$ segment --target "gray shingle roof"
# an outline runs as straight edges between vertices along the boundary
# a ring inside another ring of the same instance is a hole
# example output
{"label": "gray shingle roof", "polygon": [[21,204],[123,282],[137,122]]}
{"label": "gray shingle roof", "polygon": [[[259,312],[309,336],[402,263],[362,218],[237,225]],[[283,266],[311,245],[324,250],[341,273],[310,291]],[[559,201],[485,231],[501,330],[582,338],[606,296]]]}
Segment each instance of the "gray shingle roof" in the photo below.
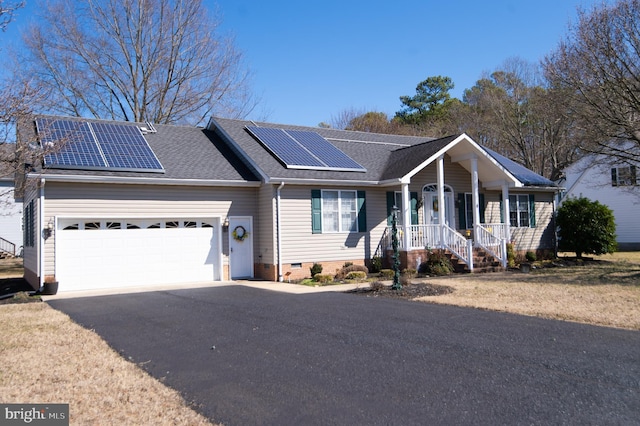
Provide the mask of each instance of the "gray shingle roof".
{"label": "gray shingle roof", "polygon": [[[147,133],[145,138],[165,169],[165,173],[155,173],[90,170],[47,169],[47,174],[56,174],[86,176],[113,176],[165,179],[260,182],[259,171],[268,179],[309,180],[330,180],[338,182],[369,182],[373,183],[401,178],[445,147],[458,136],[453,136],[437,139],[421,137],[381,134],[269,123],[257,123],[245,120],[214,118],[208,129],[187,126],[155,125],[158,133]],[[366,168],[366,172],[352,171],[312,170],[288,169],[272,155],[246,130],[246,126],[256,126],[317,132],[342,151]],[[525,185],[540,186],[554,186],[554,183],[493,151],[485,150]],[[52,117],[67,120],[100,121],[81,118]],[[116,122],[125,125],[145,127],[143,123]]]}
{"label": "gray shingle roof", "polygon": [[[382,180],[401,177],[414,167],[415,155],[402,151],[394,152],[400,149],[414,147],[419,155],[426,151],[437,149],[441,144],[431,138],[381,134],[321,128],[296,126],[268,123],[257,123],[243,120],[223,119],[215,118],[215,123],[221,132],[230,137],[240,150],[244,151],[267,176],[272,179],[309,179],[347,181],[364,181],[377,182]],[[367,172],[288,169],[273,156],[246,130],[246,126],[255,126],[253,125],[291,130],[313,131],[321,135],[364,167]],[[436,143],[432,146],[428,146],[431,141]],[[427,157],[422,157],[420,161],[424,161]],[[413,161],[406,161],[410,157]]]}
{"label": "gray shingle roof", "polygon": [[[55,174],[93,176],[107,176],[138,177],[164,179],[225,180],[230,181],[255,181],[259,180],[241,159],[229,149],[228,145],[221,140],[214,132],[200,128],[188,126],[162,125],[154,125],[158,133],[147,133],[145,138],[165,169],[165,173],[128,172],[93,170],[73,170],[49,168],[46,174]],[[141,123],[116,122],[119,124],[146,127]],[[53,117],[68,120],[75,120],[75,118],[63,117]],[[87,119],[78,119],[86,121],[99,121]]]}

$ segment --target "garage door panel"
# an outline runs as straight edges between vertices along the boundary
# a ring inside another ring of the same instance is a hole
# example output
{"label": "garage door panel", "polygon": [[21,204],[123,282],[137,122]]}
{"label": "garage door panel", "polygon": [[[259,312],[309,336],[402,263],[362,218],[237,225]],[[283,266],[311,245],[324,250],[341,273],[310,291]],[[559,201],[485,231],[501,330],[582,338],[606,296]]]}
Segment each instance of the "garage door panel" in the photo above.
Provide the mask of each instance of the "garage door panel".
{"label": "garage door panel", "polygon": [[148,285],[214,280],[217,260],[219,256],[216,234],[219,227],[207,228],[102,229],[98,230],[58,230],[57,235],[56,274],[58,278],[60,291]]}

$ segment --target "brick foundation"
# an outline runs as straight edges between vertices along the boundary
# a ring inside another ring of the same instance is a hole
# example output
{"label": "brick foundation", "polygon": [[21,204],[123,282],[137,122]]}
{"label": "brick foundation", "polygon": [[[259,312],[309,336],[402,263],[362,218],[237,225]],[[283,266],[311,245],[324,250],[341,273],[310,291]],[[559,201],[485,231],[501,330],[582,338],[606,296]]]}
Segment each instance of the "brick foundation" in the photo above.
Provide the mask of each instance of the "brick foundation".
{"label": "brick foundation", "polygon": [[[303,262],[299,264],[282,264],[282,271],[284,282],[298,280],[311,277],[310,270],[314,263],[318,263],[322,265],[322,274],[334,274],[342,268],[347,261],[357,265],[365,265],[365,261],[361,259],[357,260],[324,261],[314,262]],[[278,281],[278,265],[255,264],[255,277],[270,281]]]}

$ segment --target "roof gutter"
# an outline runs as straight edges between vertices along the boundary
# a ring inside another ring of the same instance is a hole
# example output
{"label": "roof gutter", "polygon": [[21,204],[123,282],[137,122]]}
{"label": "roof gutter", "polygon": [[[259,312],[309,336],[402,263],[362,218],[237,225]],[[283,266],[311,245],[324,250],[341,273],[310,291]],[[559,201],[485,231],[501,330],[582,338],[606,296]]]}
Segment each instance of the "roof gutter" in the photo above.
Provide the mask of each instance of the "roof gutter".
{"label": "roof gutter", "polygon": [[140,177],[106,176],[84,175],[41,174],[43,175],[31,174],[27,174],[28,178],[39,177],[51,182],[93,183],[114,184],[160,185],[183,186],[220,186],[243,187],[259,187],[262,183],[258,181],[228,180],[189,179],[154,178]]}

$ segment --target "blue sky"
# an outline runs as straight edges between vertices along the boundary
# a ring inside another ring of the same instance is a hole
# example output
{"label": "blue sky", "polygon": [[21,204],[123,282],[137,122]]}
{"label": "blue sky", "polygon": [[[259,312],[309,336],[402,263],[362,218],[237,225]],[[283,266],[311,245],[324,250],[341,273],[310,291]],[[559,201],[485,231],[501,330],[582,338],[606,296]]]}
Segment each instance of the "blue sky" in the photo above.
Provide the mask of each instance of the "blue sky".
{"label": "blue sky", "polygon": [[[407,0],[394,2],[369,0],[282,1],[230,0],[204,1],[211,8],[217,3],[222,20],[222,29],[233,34],[238,48],[244,52],[246,65],[252,70],[254,91],[261,97],[262,103],[249,118],[262,119],[279,123],[316,126],[321,122],[329,122],[343,110],[383,111],[391,116],[401,108],[400,95],[415,95],[416,85],[430,76],[439,75],[451,77],[455,85],[452,96],[461,98],[463,90],[473,86],[483,73],[493,71],[509,58],[516,57],[536,62],[555,49],[562,37],[566,35],[569,22],[576,20],[576,7],[590,8],[603,0],[491,0],[487,1],[469,0]],[[1,44],[6,46],[33,17],[34,1],[28,1],[27,9],[21,11],[6,33],[0,33]]]}

